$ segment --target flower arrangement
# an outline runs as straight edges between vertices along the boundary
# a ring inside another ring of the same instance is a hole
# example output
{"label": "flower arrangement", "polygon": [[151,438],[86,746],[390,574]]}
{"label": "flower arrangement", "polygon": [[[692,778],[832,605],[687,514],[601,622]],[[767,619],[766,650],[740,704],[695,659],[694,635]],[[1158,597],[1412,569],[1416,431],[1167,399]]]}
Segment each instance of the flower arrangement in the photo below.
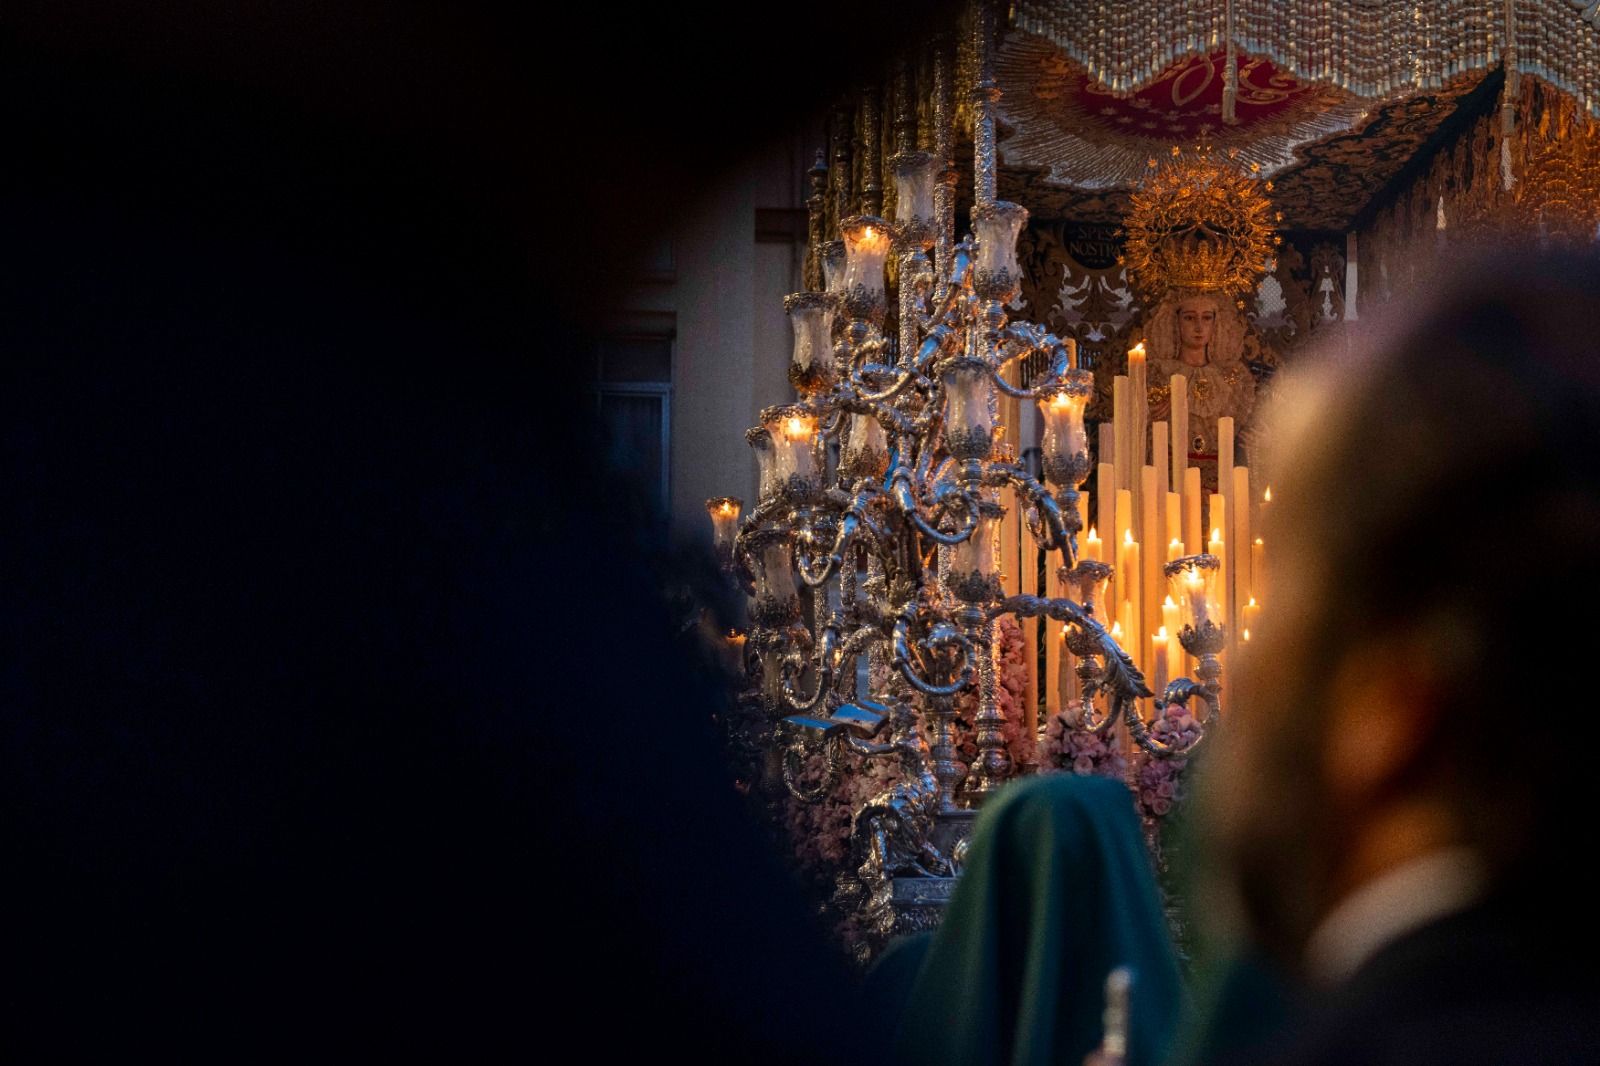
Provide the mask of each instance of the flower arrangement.
{"label": "flower arrangement", "polygon": [[[1189,758],[1181,756],[1167,759],[1150,757],[1143,760],[1136,777],[1136,800],[1142,815],[1157,819],[1167,814],[1182,797],[1182,776]],[[1167,745],[1184,747],[1194,743],[1200,737],[1201,727],[1185,705],[1173,702],[1167,704],[1150,731],[1153,738]]]}

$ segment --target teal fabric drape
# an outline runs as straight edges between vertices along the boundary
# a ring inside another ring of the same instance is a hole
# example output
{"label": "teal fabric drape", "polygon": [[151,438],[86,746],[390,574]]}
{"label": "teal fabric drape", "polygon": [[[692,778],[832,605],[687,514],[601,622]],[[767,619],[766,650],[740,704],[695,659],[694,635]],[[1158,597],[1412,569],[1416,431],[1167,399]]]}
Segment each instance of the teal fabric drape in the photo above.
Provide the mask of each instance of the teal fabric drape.
{"label": "teal fabric drape", "polygon": [[966,867],[938,932],[892,947],[870,977],[872,993],[887,1015],[902,1002],[895,1037],[896,1058],[904,1063],[1027,1066],[1078,1065],[1101,1041],[1104,979],[1118,965],[1134,970],[1128,1062],[1133,1066],[1157,1066],[1171,1046],[1181,1005],[1180,980],[1159,894],[1129,793],[1121,783],[1100,778],[1050,774],[1017,782],[992,799],[976,821]]}

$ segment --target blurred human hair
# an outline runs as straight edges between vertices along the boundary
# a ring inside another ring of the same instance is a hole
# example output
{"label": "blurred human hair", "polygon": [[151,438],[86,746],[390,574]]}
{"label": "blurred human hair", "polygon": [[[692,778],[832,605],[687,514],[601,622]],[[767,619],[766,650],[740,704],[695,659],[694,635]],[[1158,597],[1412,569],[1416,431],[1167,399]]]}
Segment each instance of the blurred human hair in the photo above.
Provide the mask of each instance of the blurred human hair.
{"label": "blurred human hair", "polygon": [[1332,902],[1334,869],[1352,836],[1330,804],[1325,750],[1333,718],[1332,675],[1380,660],[1407,682],[1405,708],[1422,732],[1416,750],[1383,785],[1387,795],[1424,796],[1443,802],[1465,843],[1482,855],[1494,883],[1550,884],[1577,820],[1587,754],[1582,666],[1597,637],[1584,623],[1595,586],[1592,555],[1600,540],[1600,260],[1592,254],[1539,254],[1526,249],[1474,255],[1458,270],[1338,343],[1312,353],[1285,379],[1265,416],[1271,433],[1273,502],[1261,522],[1270,553],[1269,613],[1233,677],[1235,716],[1220,786],[1209,797],[1222,822],[1241,900],[1258,936],[1270,947],[1292,953]]}

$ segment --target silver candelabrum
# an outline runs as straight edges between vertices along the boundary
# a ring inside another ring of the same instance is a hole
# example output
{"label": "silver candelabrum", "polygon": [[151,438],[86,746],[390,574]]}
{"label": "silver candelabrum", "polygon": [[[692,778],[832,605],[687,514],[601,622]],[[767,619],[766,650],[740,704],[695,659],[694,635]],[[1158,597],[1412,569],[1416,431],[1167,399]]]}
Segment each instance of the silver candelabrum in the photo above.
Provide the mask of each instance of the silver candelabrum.
{"label": "silver candelabrum", "polygon": [[[1139,747],[1153,759],[1189,753],[1155,739],[1140,716],[1138,699],[1153,696],[1140,672],[1098,619],[1096,595],[1112,568],[1077,556],[1078,495],[1091,467],[1083,413],[1093,391],[1093,374],[1077,365],[1075,343],[1009,316],[1023,279],[1015,244],[1029,213],[1021,206],[995,199],[993,9],[981,4],[974,19],[979,66],[973,92],[976,189],[969,235],[955,240],[951,55],[946,41],[933,41],[933,153],[904,149],[890,161],[895,185],[895,218],[882,218],[870,180],[856,212],[839,223],[840,241],[821,242],[826,170],[814,167],[811,230],[821,288],[786,298],[795,337],[789,379],[799,395],[793,402],[766,408],[747,436],[759,469],[759,500],[733,527],[725,497],[708,502],[720,550],[751,596],[749,649],[756,661],[766,793],[816,800],[863,759],[898,758],[900,773],[893,786],[862,805],[853,819],[854,858],[840,895],[883,912],[895,876],[954,876],[960,857],[935,846],[937,820],[982,803],[1017,772],[1003,741],[1005,719],[996,697],[995,628],[1000,615],[1062,621],[1082,685],[1079,727],[1100,732],[1120,718]],[[997,561],[1003,490],[1008,488],[1033,541],[1058,561],[1077,597],[1006,596]],[[1037,402],[1042,424],[1042,482],[1001,447],[1000,394]],[[1217,629],[1203,618],[1179,638],[1201,660],[1200,681],[1169,684],[1162,698],[1184,701],[1195,691],[1218,707]],[[969,767],[957,760],[956,700],[976,690],[976,756]],[[863,107],[866,175],[877,174],[877,107]],[[1031,387],[1008,382],[1006,368],[1030,357],[1048,368]],[[896,279],[894,334],[887,334],[886,265],[893,259]],[[821,781],[802,782],[803,767],[816,754],[825,756]],[[865,654],[872,691],[858,692],[857,660]],[[904,90],[896,98],[909,111],[916,101]]]}

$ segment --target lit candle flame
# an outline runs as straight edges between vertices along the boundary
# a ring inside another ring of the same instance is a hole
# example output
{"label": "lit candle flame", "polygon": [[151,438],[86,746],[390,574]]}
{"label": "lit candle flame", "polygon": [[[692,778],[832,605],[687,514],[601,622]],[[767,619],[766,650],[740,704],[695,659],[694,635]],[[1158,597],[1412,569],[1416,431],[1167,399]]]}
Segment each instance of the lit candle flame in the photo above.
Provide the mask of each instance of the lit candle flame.
{"label": "lit candle flame", "polygon": [[792,440],[802,440],[811,437],[811,427],[808,420],[797,416],[791,416],[787,421],[785,429],[786,435]]}
{"label": "lit candle flame", "polygon": [[1131,529],[1127,529],[1125,532],[1125,544],[1130,546],[1135,543],[1131,533]]}
{"label": "lit candle flame", "polygon": [[1122,628],[1119,620],[1113,624],[1111,632],[1112,639],[1120,640],[1122,636]]}
{"label": "lit candle flame", "polygon": [[1272,492],[1269,485],[1265,490],[1263,496],[1263,501],[1269,503],[1272,501]]}
{"label": "lit candle flame", "polygon": [[1168,635],[1166,627],[1162,625],[1153,639],[1164,641],[1168,640]]}
{"label": "lit candle flame", "polygon": [[1222,536],[1220,527],[1214,527],[1211,532],[1211,541],[1215,542],[1219,542],[1222,540]]}
{"label": "lit candle flame", "polygon": [[1256,607],[1257,605],[1256,599],[1252,596],[1249,600],[1248,606],[1252,607]]}
{"label": "lit candle flame", "polygon": [[1165,597],[1164,606],[1169,607],[1176,608],[1176,605],[1170,594]]}
{"label": "lit candle flame", "polygon": [[1247,629],[1243,629],[1243,640],[1247,642],[1251,639],[1250,636],[1250,631]]}
{"label": "lit candle flame", "polygon": [[1128,352],[1130,358],[1136,357],[1143,360],[1146,356],[1145,342],[1142,340]]}

